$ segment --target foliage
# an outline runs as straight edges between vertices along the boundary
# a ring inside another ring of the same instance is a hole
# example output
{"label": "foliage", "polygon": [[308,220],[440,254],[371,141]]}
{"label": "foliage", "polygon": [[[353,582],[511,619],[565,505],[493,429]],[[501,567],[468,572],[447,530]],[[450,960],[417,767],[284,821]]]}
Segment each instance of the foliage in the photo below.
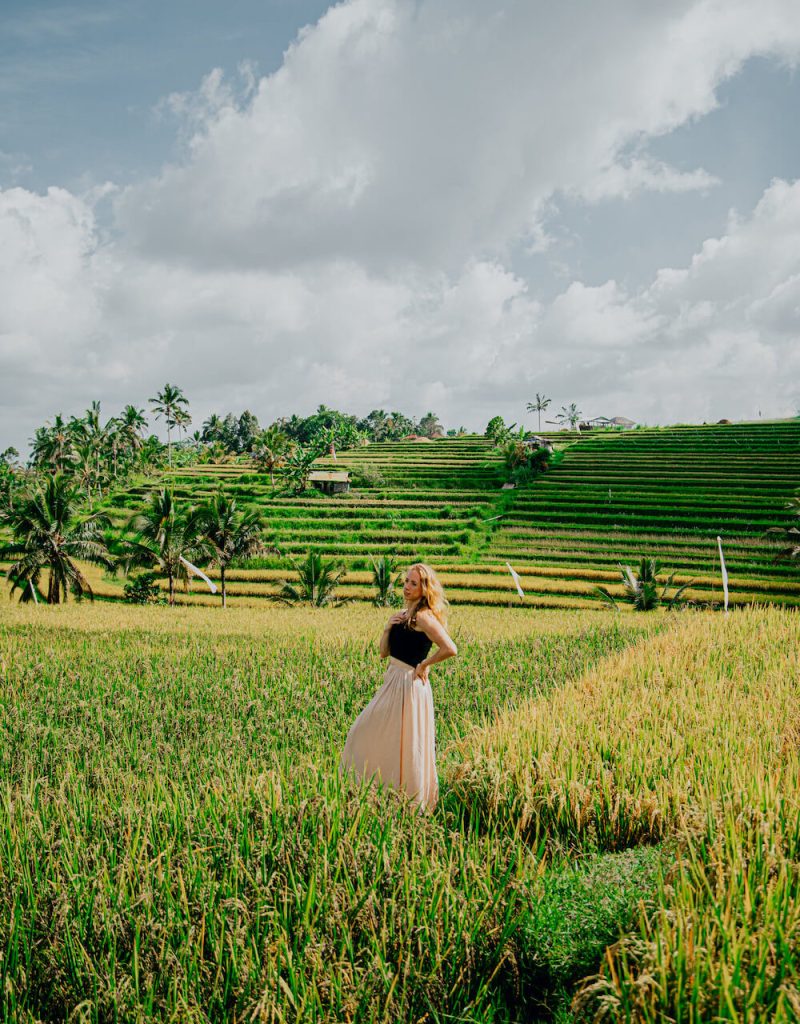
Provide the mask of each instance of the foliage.
{"label": "foliage", "polygon": [[379,607],[394,607],[399,605],[402,599],[395,589],[398,577],[396,574],[397,564],[396,560],[390,555],[384,555],[379,559],[372,559],[372,581],[375,591],[374,604]]}
{"label": "foliage", "polygon": [[[641,556],[638,574],[629,566],[620,564],[621,581],[625,592],[624,600],[630,602],[636,611],[652,611],[665,602],[669,608],[673,607],[686,590],[693,584],[692,580],[677,588],[668,599],[667,592],[678,570],[670,574],[659,593],[658,575],[661,571],[661,564],[657,559]],[[596,592],[614,607],[618,601],[603,587],[596,587]]]}
{"label": "foliage", "polygon": [[444,431],[435,413],[429,411],[423,415],[418,424],[418,433],[424,436],[432,439],[443,436]]}
{"label": "foliage", "polygon": [[563,427],[568,425],[572,430],[576,429],[582,415],[582,413],[577,407],[576,403],[572,403],[568,406],[562,406],[560,412],[556,414],[556,421]]}
{"label": "foliage", "polygon": [[271,485],[275,485],[275,472],[284,466],[292,445],[289,437],[273,424],[267,429],[259,433],[254,440],[250,450],[251,457],[258,469],[269,473]]}
{"label": "foliage", "polygon": [[127,526],[128,536],[123,538],[120,564],[126,573],[134,566],[157,566],[161,573],[167,577],[169,605],[175,605],[175,582],[182,583],[185,591],[189,588],[189,572],[186,562],[194,559],[204,551],[198,535],[198,523],[193,513],[180,507],[176,502],[171,491],[165,488],[151,496],[149,504],[144,511],[132,516]]}
{"label": "foliage", "polygon": [[416,432],[418,426],[414,420],[397,411],[393,411],[387,414],[384,410],[375,409],[357,423],[358,430],[364,434],[370,441],[374,442],[398,440],[407,435]]}
{"label": "foliage", "polygon": [[195,536],[208,557],[216,563],[220,571],[220,585],[222,606],[226,607],[227,602],[225,573],[233,558],[243,559],[261,555],[265,550],[261,517],[257,512],[239,510],[236,500],[227,496],[221,487],[216,494],[190,514],[188,536]]}
{"label": "foliage", "polygon": [[[784,545],[779,552],[779,558],[800,559],[800,528],[793,524],[785,526],[771,528],[766,532],[770,535],[777,535],[781,537]],[[786,506],[794,517],[800,517],[800,497],[794,497]]]}
{"label": "foliage", "polygon": [[297,495],[306,490],[313,465],[319,455],[319,451],[314,448],[304,448],[300,444],[296,444],[283,459],[283,478],[286,489],[292,494]]}
{"label": "foliage", "polygon": [[188,401],[180,388],[167,383],[161,391],[155,397],[148,400],[153,407],[157,420],[162,418],[166,421],[168,436],[168,459],[170,466],[172,463],[172,455],[171,432],[175,427],[182,428],[189,425],[191,421],[188,411]]}
{"label": "foliage", "polygon": [[533,403],[527,403],[527,412],[536,412],[538,415],[538,428],[541,432],[541,413],[545,411],[551,403],[551,399],[537,392]]}
{"label": "foliage", "polygon": [[491,418],[485,429],[484,436],[496,443],[499,439],[505,435],[507,429],[502,417],[498,415]]}
{"label": "foliage", "polygon": [[68,599],[69,592],[79,598],[86,596],[93,597],[93,591],[78,563],[82,561],[111,568],[112,564],[103,533],[109,522],[103,513],[83,511],[81,493],[65,475],[57,473],[34,486],[33,492],[4,510],[2,519],[12,532],[13,542],[0,547],[0,557],[14,559],[7,573],[12,594],[19,589],[21,602],[39,599],[35,596],[41,591],[42,573],[47,572],[47,604],[57,604]]}
{"label": "foliage", "polygon": [[351,479],[352,485],[356,488],[375,488],[384,486],[387,480],[379,467],[361,463],[351,471]]}
{"label": "foliage", "polygon": [[127,603],[137,605],[166,604],[166,599],[157,583],[158,573],[151,571],[146,571],[138,574],[127,582],[124,587],[124,598]]}
{"label": "foliage", "polygon": [[217,414],[211,414],[203,424],[199,439],[205,444],[220,444],[226,453],[235,454],[247,452],[253,448],[262,432],[256,416],[249,410],[245,410],[238,418],[232,413],[228,413],[223,419]]}
{"label": "foliage", "polygon": [[318,607],[346,603],[336,598],[335,588],[345,574],[345,570],[333,560],[326,560],[317,552],[310,549],[304,562],[297,563],[292,559],[288,559],[297,574],[297,580],[293,583],[282,579],[280,589],[276,599],[286,604],[305,603]]}
{"label": "foliage", "polygon": [[[382,1021],[535,1019],[542,989],[526,990],[519,970],[535,953],[524,927],[543,867],[520,842],[494,830],[479,832],[443,802],[436,814],[418,815],[389,793],[358,786],[338,772],[338,755],[349,725],[380,684],[383,668],[372,641],[387,616],[384,609],[274,609],[269,616],[186,609],[115,607],[105,602],[90,610],[69,606],[54,617],[15,607],[0,623],[0,664],[5,666],[0,763],[9,795],[0,802],[0,918],[5,922],[1,1014],[6,1020],[249,1020]],[[501,704],[552,688],[585,664],[643,634],[614,621],[600,629],[564,616],[547,636],[532,627],[540,617],[482,612],[464,617],[470,637],[435,678],[437,730],[444,751],[470,721],[480,722]],[[453,765],[439,752],[443,783]]]}

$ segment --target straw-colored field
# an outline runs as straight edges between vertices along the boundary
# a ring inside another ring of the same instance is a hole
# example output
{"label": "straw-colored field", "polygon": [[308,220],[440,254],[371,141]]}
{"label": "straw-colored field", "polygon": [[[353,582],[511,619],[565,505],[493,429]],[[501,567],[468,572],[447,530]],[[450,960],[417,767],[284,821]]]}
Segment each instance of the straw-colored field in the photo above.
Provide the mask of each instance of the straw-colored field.
{"label": "straw-colored field", "polygon": [[452,615],[460,656],[432,674],[443,799],[433,814],[414,814],[393,794],[360,789],[336,770],[347,727],[381,680],[374,644],[387,613],[355,605],[328,611],[80,606],[22,608],[5,602],[0,609],[0,996],[6,1020],[383,1021],[795,1021],[800,1013],[798,876],[800,825],[799,617],[783,610],[638,615],[459,608]]}

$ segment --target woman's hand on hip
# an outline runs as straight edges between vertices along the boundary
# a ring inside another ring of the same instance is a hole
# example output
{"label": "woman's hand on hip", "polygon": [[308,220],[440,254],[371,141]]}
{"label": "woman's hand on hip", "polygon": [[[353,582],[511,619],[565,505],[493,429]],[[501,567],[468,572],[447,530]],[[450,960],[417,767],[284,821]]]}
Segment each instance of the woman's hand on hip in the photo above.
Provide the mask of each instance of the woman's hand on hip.
{"label": "woman's hand on hip", "polygon": [[422,662],[415,667],[413,677],[414,680],[419,679],[425,684],[429,683],[429,667]]}

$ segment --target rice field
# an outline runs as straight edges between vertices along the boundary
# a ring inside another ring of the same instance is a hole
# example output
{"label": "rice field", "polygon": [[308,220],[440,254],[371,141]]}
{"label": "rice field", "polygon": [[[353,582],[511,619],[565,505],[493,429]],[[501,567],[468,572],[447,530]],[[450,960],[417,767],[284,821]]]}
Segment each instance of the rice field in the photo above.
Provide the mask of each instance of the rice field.
{"label": "rice field", "polygon": [[[635,564],[644,555],[660,558],[666,575],[674,570],[680,582],[694,581],[685,598],[698,604],[719,604],[723,598],[716,536],[722,536],[733,604],[771,603],[800,606],[800,580],[796,567],[776,558],[776,543],[765,531],[787,521],[786,505],[800,483],[800,420],[768,423],[665,428],[550,436],[564,451],[562,462],[530,484],[504,491],[508,473],[488,440],[477,437],[374,444],[320,462],[320,466],[349,470],[353,486],[348,494],[326,497],[315,491],[291,498],[245,463],[177,469],[160,480],[140,481],[107,499],[107,511],[120,530],[155,487],[168,483],[179,500],[194,504],[210,495],[220,483],[246,508],[259,510],[275,554],[238,565],[230,575],[230,603],[254,607],[277,591],[277,581],[291,571],[288,558],[301,557],[311,546],[346,566],[341,595],[357,601],[370,600],[369,571],[372,559],[388,553],[403,562],[424,558],[445,576],[453,604],[466,606],[598,609],[603,605],[596,592],[597,582],[620,594],[618,563]],[[121,596],[122,580],[107,578],[100,583],[100,595],[110,599]],[[195,583],[183,603],[212,604],[203,584]],[[505,563],[510,563],[524,580],[521,602]]]}
{"label": "rice field", "polygon": [[451,621],[460,656],[432,673],[442,798],[433,814],[416,814],[395,794],[359,786],[336,770],[348,726],[381,681],[375,643],[387,613],[360,604],[324,611],[275,608],[125,608],[109,603],[40,608],[4,603],[0,610],[0,983],[4,1019],[18,1021],[578,1021],[795,1021],[800,1007],[798,881],[800,855],[797,686],[800,619],[777,609],[642,615],[454,607]]}

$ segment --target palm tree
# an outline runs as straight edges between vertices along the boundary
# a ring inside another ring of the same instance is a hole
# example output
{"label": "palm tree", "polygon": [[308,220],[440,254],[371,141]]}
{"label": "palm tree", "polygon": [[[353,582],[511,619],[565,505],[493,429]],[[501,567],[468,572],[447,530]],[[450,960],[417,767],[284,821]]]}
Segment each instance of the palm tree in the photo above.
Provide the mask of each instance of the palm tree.
{"label": "palm tree", "polygon": [[576,403],[571,403],[569,407],[562,406],[561,410],[556,416],[556,421],[563,426],[569,423],[570,427],[574,430],[580,420],[582,413],[577,407]]}
{"label": "palm tree", "polygon": [[274,599],[286,604],[307,603],[317,607],[346,603],[335,598],[335,588],[339,581],[345,574],[345,569],[331,560],[326,561],[316,552],[310,549],[304,562],[299,564],[289,559],[298,576],[296,585],[282,579],[281,589]]}
{"label": "palm tree", "polygon": [[213,413],[206,420],[202,426],[202,433],[201,437],[204,442],[213,442],[218,440],[222,437],[223,421],[219,414]]}
{"label": "palm tree", "polygon": [[143,442],[142,434],[147,424],[143,409],[137,409],[133,404],[127,404],[118,418],[118,422],[129,448],[132,452],[137,453],[141,450]]}
{"label": "palm tree", "polygon": [[73,434],[64,420],[62,414],[57,414],[52,425],[38,428],[31,443],[31,465],[38,466],[49,464],[54,472],[64,472],[67,463],[75,462],[75,454]]}
{"label": "palm tree", "polygon": [[[677,569],[669,576],[660,593],[658,589],[659,582],[657,577],[661,570],[660,562],[656,559],[642,556],[638,574],[629,566],[620,565],[621,581],[625,591],[624,600],[630,602],[637,611],[647,611],[655,609],[664,601],[670,609],[688,588],[695,582],[692,580],[677,588],[674,594],[668,600],[666,597],[667,591],[672,584]],[[615,607],[617,603],[615,598],[603,587],[594,588],[601,597]]]}
{"label": "palm tree", "polygon": [[180,425],[186,425],[185,417],[188,417],[188,401],[180,388],[167,383],[161,391],[155,397],[148,400],[153,407],[157,420],[162,418],[166,421],[168,436],[168,460],[171,468],[171,431],[173,427]]}
{"label": "palm tree", "polygon": [[275,482],[274,474],[276,469],[280,469],[285,463],[290,444],[289,439],[277,426],[273,425],[260,433],[253,446],[251,453],[253,460],[259,468],[269,472],[271,484],[274,488]]}
{"label": "palm tree", "polygon": [[442,434],[442,428],[435,413],[429,411],[423,416],[419,422],[419,433],[424,436],[428,437],[432,439]]}
{"label": "palm tree", "polygon": [[400,604],[400,599],[395,589],[397,578],[394,574],[397,567],[396,560],[389,555],[384,554],[379,560],[372,559],[372,582],[376,592],[372,602],[379,607],[392,607]]}
{"label": "palm tree", "polygon": [[527,412],[538,412],[538,429],[541,433],[541,413],[546,410],[551,403],[551,399],[542,394],[536,393],[534,403],[527,403]]}
{"label": "palm tree", "polygon": [[201,545],[208,550],[208,554],[219,566],[222,607],[226,608],[226,570],[233,558],[246,558],[262,554],[264,548],[261,517],[255,512],[239,511],[235,500],[225,495],[221,487],[218,492],[196,510],[190,518],[191,524],[190,533],[196,533]]}
{"label": "palm tree", "polygon": [[15,541],[0,549],[0,557],[19,556],[7,571],[12,593],[21,590],[20,600],[24,602],[37,599],[42,570],[49,570],[46,600],[50,604],[57,604],[68,599],[69,591],[79,598],[87,595],[93,599],[92,587],[73,559],[79,559],[112,569],[113,564],[102,534],[109,525],[108,518],[100,512],[81,514],[81,493],[67,476],[57,473],[38,486],[30,496],[4,512],[3,519],[12,532]]}
{"label": "palm tree", "polygon": [[178,508],[171,492],[166,488],[151,496],[150,504],[143,513],[133,515],[126,528],[135,536],[123,539],[124,553],[119,562],[127,573],[134,566],[156,567],[168,578],[169,604],[175,605],[175,581],[181,581],[188,591],[189,575],[187,562],[203,553],[197,537],[195,520],[193,514],[187,514]]}

